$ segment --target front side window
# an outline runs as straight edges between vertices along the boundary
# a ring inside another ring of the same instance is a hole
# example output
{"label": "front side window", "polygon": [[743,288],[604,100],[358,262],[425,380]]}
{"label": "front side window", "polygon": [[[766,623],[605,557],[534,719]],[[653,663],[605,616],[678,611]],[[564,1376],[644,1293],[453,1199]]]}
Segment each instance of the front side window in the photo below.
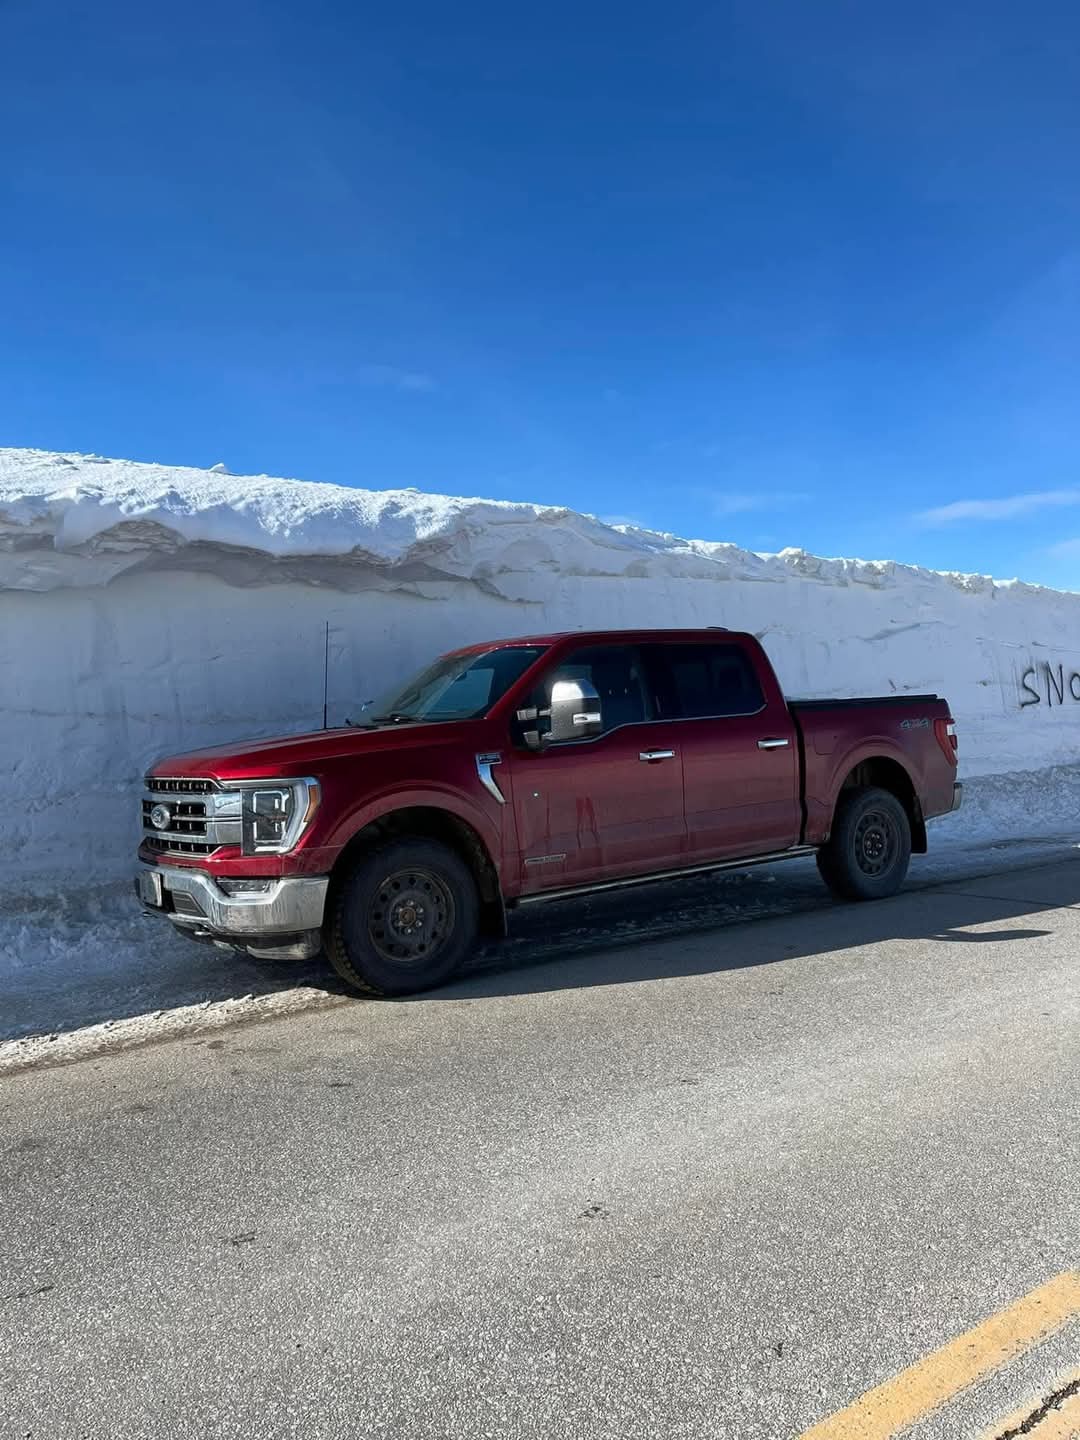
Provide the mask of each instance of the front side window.
{"label": "front side window", "polygon": [[764,707],[764,698],[755,670],[744,650],[738,646],[727,644],[673,644],[650,647],[650,660],[656,667],[657,703],[660,716],[665,719],[722,717],[755,714]]}
{"label": "front side window", "polygon": [[444,656],[403,686],[397,687],[365,710],[364,720],[379,723],[404,723],[410,721],[444,721],[473,719],[483,716],[545,651],[543,646],[507,646],[475,654]]}
{"label": "front side window", "polygon": [[541,710],[550,705],[552,685],[559,680],[584,680],[592,685],[600,699],[602,722],[600,733],[605,733],[624,725],[639,723],[651,718],[651,709],[641,661],[636,646],[589,646],[570,653],[548,673],[534,702]]}

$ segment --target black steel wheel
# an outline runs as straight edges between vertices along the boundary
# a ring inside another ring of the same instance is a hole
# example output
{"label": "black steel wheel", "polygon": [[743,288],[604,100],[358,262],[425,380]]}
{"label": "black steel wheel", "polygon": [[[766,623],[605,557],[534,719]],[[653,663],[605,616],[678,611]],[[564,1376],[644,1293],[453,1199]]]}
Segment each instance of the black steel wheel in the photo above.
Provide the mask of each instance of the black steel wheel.
{"label": "black steel wheel", "polygon": [[452,890],[437,870],[422,866],[412,866],[390,872],[376,886],[369,899],[367,917],[368,936],[373,949],[386,962],[405,966],[429,963],[452,938],[456,917],[456,908]]}
{"label": "black steel wheel", "polygon": [[325,950],[335,970],[350,987],[366,993],[387,996],[414,993],[446,982],[473,950],[478,932],[479,906],[475,881],[467,865],[455,851],[434,840],[397,839],[361,856],[350,873],[333,886],[324,933]]}
{"label": "black steel wheel", "polygon": [[906,878],[911,857],[911,824],[906,810],[897,797],[888,791],[871,787],[859,787],[842,792],[829,841],[818,853],[818,869],[832,891],[843,898],[861,901],[884,898],[897,892]]}
{"label": "black steel wheel", "polygon": [[855,861],[862,873],[875,879],[888,872],[896,855],[900,841],[900,829],[895,816],[885,809],[869,809],[860,815],[855,828],[854,841]]}

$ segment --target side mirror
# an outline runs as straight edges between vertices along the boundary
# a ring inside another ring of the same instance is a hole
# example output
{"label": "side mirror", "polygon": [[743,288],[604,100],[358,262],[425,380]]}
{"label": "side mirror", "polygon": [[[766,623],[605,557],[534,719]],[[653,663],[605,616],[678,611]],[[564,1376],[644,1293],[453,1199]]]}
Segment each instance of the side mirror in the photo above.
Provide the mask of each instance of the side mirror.
{"label": "side mirror", "polygon": [[580,739],[600,733],[602,726],[601,702],[598,693],[590,682],[582,680],[559,680],[552,685],[550,711],[550,729],[543,738],[545,743],[555,743]]}

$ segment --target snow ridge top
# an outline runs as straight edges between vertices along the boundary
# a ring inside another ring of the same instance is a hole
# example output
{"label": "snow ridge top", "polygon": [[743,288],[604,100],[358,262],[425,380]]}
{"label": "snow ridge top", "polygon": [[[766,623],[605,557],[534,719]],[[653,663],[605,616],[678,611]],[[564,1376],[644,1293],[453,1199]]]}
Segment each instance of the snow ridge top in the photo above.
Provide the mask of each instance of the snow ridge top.
{"label": "snow ridge top", "polygon": [[[291,578],[300,578],[295,562],[314,557],[386,571],[422,564],[427,577],[491,582],[500,574],[548,570],[576,575],[790,582],[794,578],[836,586],[944,585],[979,594],[1042,590],[1016,581],[996,582],[988,577],[935,572],[894,562],[824,559],[797,549],[766,557],[723,542],[692,540],[626,525],[613,526],[563,507],[432,494],[413,489],[376,490],[265,476],[234,476],[220,464],[206,470],[29,449],[0,448],[0,588],[46,590],[62,586],[103,584],[127,568],[167,556],[172,568],[184,568],[184,553],[192,547],[211,547],[290,563]],[[323,563],[318,583],[336,583]]]}

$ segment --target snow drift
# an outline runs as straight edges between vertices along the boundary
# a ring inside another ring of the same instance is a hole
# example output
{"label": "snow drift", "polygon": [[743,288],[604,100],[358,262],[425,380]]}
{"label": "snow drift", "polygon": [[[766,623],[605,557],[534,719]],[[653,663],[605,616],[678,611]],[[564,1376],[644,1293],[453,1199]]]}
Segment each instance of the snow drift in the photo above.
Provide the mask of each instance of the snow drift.
{"label": "snow drift", "polygon": [[711,625],[750,630],[763,640],[789,693],[803,695],[939,691],[950,699],[960,727],[963,772],[969,777],[1039,771],[1080,761],[1080,595],[885,562],[821,559],[796,550],[765,557],[730,546],[605,524],[567,509],[445,497],[414,491],[378,491],[27,450],[0,450],[0,840],[5,890],[40,890],[119,879],[131,864],[139,777],[156,754],[256,734],[315,727],[322,716],[324,625],[330,625],[329,697],[331,724],[437,652],[468,641],[558,628]]}

